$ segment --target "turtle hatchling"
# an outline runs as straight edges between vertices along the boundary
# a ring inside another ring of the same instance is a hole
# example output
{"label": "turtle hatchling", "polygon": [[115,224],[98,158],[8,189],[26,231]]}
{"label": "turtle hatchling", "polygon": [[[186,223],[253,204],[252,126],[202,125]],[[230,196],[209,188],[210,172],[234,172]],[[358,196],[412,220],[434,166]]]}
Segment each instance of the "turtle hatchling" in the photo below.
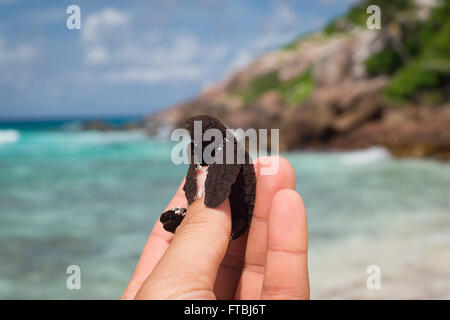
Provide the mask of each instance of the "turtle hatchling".
{"label": "turtle hatchling", "polygon": [[[184,125],[192,139],[187,151],[190,157],[190,162],[183,189],[189,206],[204,192],[204,202],[207,207],[215,208],[229,198],[231,212],[232,226],[230,240],[236,239],[246,231],[250,224],[255,202],[256,186],[256,178],[254,168],[248,153],[231,132],[215,117],[201,115],[187,119]],[[170,208],[160,216],[160,220],[165,230],[174,233],[186,214],[186,208]],[[197,171],[207,166],[207,171],[204,190],[197,191]],[[220,131],[222,141],[209,140],[204,142],[203,136],[208,129],[216,129]],[[204,160],[205,148],[212,150],[211,155],[217,159],[210,163]],[[194,128],[201,129],[201,133],[194,134]],[[233,151],[227,156],[227,149],[232,147]]]}

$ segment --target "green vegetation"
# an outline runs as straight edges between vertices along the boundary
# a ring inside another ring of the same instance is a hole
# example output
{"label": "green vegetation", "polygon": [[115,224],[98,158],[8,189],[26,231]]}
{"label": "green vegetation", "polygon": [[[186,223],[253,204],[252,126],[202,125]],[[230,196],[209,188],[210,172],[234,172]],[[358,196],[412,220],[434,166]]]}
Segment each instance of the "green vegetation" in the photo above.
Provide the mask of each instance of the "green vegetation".
{"label": "green vegetation", "polygon": [[385,49],[380,52],[375,54],[368,58],[365,62],[365,66],[368,74],[372,76],[385,74],[386,75],[391,75],[402,66],[403,62],[401,56],[395,50],[388,48],[390,49]]}
{"label": "green vegetation", "polygon": [[326,37],[345,32],[349,26],[353,25],[365,27],[368,16],[367,9],[370,5],[376,5],[380,7],[381,11],[381,20],[382,25],[387,25],[396,21],[399,14],[412,8],[412,0],[363,0],[354,6],[345,14],[330,21],[322,30]]}
{"label": "green vegetation", "polygon": [[[436,104],[450,98],[449,90],[450,86],[450,0],[443,0],[441,6],[434,8],[431,16],[425,21],[418,19],[414,10],[414,1],[408,0],[364,0],[350,9],[348,13],[331,21],[322,31],[322,35],[329,36],[346,33],[352,26],[357,25],[365,28],[368,15],[366,11],[369,5],[376,5],[380,7],[382,30],[373,32],[384,32],[390,35],[390,46],[372,55],[364,62],[366,70],[369,76],[387,75],[391,79],[385,90],[385,97],[394,102],[414,101],[421,100]],[[236,93],[241,96],[246,104],[252,103],[269,90],[278,90],[287,104],[298,104],[305,101],[315,86],[311,68],[295,78],[286,82],[280,81],[275,70],[252,80],[246,88]],[[311,34],[304,34],[282,48],[288,50],[295,49],[303,40],[311,38]]]}
{"label": "green vegetation", "polygon": [[342,31],[338,28],[338,23],[339,19],[335,19],[330,22],[324,27],[323,32],[326,36],[331,36],[340,32]]}
{"label": "green vegetation", "polygon": [[396,73],[391,82],[385,91],[388,97],[394,100],[404,100],[412,98],[419,90],[426,89],[433,89],[438,87],[442,83],[442,78],[440,74],[436,72],[432,72],[424,67],[423,62],[417,62],[406,65],[406,67],[401,69],[398,73]]}
{"label": "green vegetation", "polygon": [[345,19],[353,24],[364,25],[367,18],[366,9],[369,4],[375,4],[381,7],[382,15],[382,23],[384,30],[393,26],[397,30],[401,30],[401,34],[397,39],[397,43],[391,47],[385,49],[369,57],[365,62],[366,71],[370,76],[383,75],[393,76],[385,91],[385,96],[392,101],[401,101],[412,100],[422,97],[433,97],[427,101],[440,101],[442,97],[441,93],[448,84],[450,73],[450,18],[450,1],[444,1],[442,6],[434,9],[431,17],[424,22],[411,18],[406,20],[399,18],[400,14],[408,11],[414,3],[404,0],[387,1],[383,0],[364,1],[350,10]]}
{"label": "green vegetation", "polygon": [[258,77],[253,78],[243,90],[236,92],[238,95],[242,97],[243,101],[247,104],[251,103],[257,100],[264,93],[269,90],[279,88],[281,83],[278,77],[277,71],[273,71],[262,75]]}
{"label": "green vegetation", "polygon": [[313,32],[309,32],[302,34],[295,39],[289,43],[283,46],[282,49],[287,50],[292,50],[296,48],[301,42],[307,39],[312,35],[315,33]]}
{"label": "green vegetation", "polygon": [[385,26],[398,20],[398,15],[412,8],[415,3],[411,0],[364,0],[350,9],[350,10],[344,17],[347,21],[356,25],[365,26],[368,15],[366,11],[369,5],[376,5],[380,7],[382,13],[381,16],[381,23]]}
{"label": "green vegetation", "polygon": [[280,89],[283,98],[287,103],[292,104],[298,104],[303,102],[307,99],[314,88],[315,87],[315,83],[311,67],[309,69],[297,77],[283,84]]}
{"label": "green vegetation", "polygon": [[402,101],[414,99],[423,96],[426,98],[432,97],[432,101],[439,102],[443,96],[443,92],[448,88],[450,77],[450,18],[450,1],[445,1],[443,6],[434,9],[431,17],[424,23],[418,26],[412,26],[405,42],[406,49],[410,56],[408,60],[404,62],[404,66],[394,73],[391,81],[385,91],[387,98],[396,101]]}
{"label": "green vegetation", "polygon": [[301,103],[307,99],[314,88],[315,84],[312,72],[312,68],[310,68],[298,76],[288,81],[282,82],[278,77],[277,71],[273,71],[252,79],[244,89],[235,93],[241,96],[245,104],[250,104],[257,100],[266,92],[270,90],[275,90],[279,92],[286,103],[293,104]]}

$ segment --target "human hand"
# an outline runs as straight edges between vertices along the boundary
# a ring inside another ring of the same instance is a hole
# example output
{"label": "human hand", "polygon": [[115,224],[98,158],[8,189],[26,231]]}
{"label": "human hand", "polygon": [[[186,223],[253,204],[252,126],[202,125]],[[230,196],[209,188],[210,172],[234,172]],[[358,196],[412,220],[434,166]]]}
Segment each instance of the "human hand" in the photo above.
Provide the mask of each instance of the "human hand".
{"label": "human hand", "polygon": [[[261,175],[261,166],[265,166],[258,160],[255,165],[257,184],[255,206],[249,231],[237,239],[229,242],[231,227],[231,219],[228,199],[217,208],[206,207],[203,202],[204,197],[196,200],[188,209],[185,217],[174,235],[165,231],[160,221],[156,223],[147,241],[133,276],[121,299],[309,299],[309,284],[307,260],[307,225],[304,205],[300,196],[295,190],[295,175],[292,167],[286,159],[278,157],[279,165],[278,173],[274,175]],[[166,209],[177,207],[187,207],[187,201],[183,190],[184,180]]]}

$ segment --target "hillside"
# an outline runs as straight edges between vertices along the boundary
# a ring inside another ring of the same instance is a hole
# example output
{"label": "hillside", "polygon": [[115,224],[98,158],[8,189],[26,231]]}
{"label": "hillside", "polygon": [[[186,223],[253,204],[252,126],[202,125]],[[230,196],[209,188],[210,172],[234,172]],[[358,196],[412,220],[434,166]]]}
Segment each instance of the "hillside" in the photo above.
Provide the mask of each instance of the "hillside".
{"label": "hillside", "polygon": [[[350,10],[347,14],[332,21],[324,29],[299,38],[282,48],[262,55],[246,67],[236,71],[223,81],[201,93],[193,100],[181,103],[166,110],[148,117],[147,124],[150,133],[155,133],[162,127],[178,127],[185,118],[197,114],[209,114],[219,118],[233,128],[280,128],[280,146],[281,150],[304,149],[351,149],[379,145],[389,148],[394,155],[420,157],[430,156],[446,159],[450,159],[450,76],[450,1],[371,0],[364,1]],[[366,26],[366,9],[369,4],[378,4],[382,11],[382,29],[370,31]]]}

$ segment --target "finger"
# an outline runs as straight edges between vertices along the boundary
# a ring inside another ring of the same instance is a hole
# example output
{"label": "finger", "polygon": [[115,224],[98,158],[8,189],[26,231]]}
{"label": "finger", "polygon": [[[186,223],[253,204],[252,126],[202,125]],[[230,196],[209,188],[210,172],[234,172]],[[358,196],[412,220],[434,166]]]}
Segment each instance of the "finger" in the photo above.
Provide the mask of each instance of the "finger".
{"label": "finger", "polygon": [[[245,254],[244,266],[236,293],[236,297],[240,299],[259,299],[260,297],[264,276],[264,269],[266,257],[267,239],[267,221],[273,197],[279,190],[286,189],[295,189],[295,173],[288,160],[282,157],[270,157],[268,164],[261,162],[257,177],[256,197],[255,206],[249,232]],[[271,165],[274,161],[278,161],[278,169],[276,174],[268,175],[262,174],[264,168]]]}
{"label": "finger", "polygon": [[[229,300],[234,298],[236,291],[242,272],[244,264],[244,255],[247,242],[248,232],[247,231],[235,240],[231,241],[228,248],[225,256],[219,268],[214,289],[214,292],[218,300]],[[257,157],[254,161],[254,167],[255,175],[258,176],[260,165]]]}
{"label": "finger", "polygon": [[[132,278],[120,299],[133,299],[145,280],[152,271],[168,247],[173,238],[173,234],[164,230],[162,224],[158,219],[145,245]],[[187,207],[187,202],[183,188],[185,179],[183,179],[174,196],[164,211],[168,210],[175,207]]]}
{"label": "finger", "polygon": [[308,236],[305,209],[302,199],[298,193],[289,189],[285,189],[278,192],[273,199],[268,222],[268,231],[267,252],[263,286],[261,295],[262,299],[309,299],[309,285],[307,259]]}
{"label": "finger", "polygon": [[171,244],[136,296],[139,299],[211,299],[215,298],[213,291],[218,269],[227,249],[231,230],[231,215],[228,199],[216,208],[210,208],[204,205],[203,198],[198,199],[188,208],[185,218],[177,230]]}
{"label": "finger", "polygon": [[218,300],[229,300],[233,299],[241,276],[244,264],[244,255],[248,234],[248,230],[238,238],[230,242],[230,243],[225,256],[220,265],[215,283],[214,292]]}

